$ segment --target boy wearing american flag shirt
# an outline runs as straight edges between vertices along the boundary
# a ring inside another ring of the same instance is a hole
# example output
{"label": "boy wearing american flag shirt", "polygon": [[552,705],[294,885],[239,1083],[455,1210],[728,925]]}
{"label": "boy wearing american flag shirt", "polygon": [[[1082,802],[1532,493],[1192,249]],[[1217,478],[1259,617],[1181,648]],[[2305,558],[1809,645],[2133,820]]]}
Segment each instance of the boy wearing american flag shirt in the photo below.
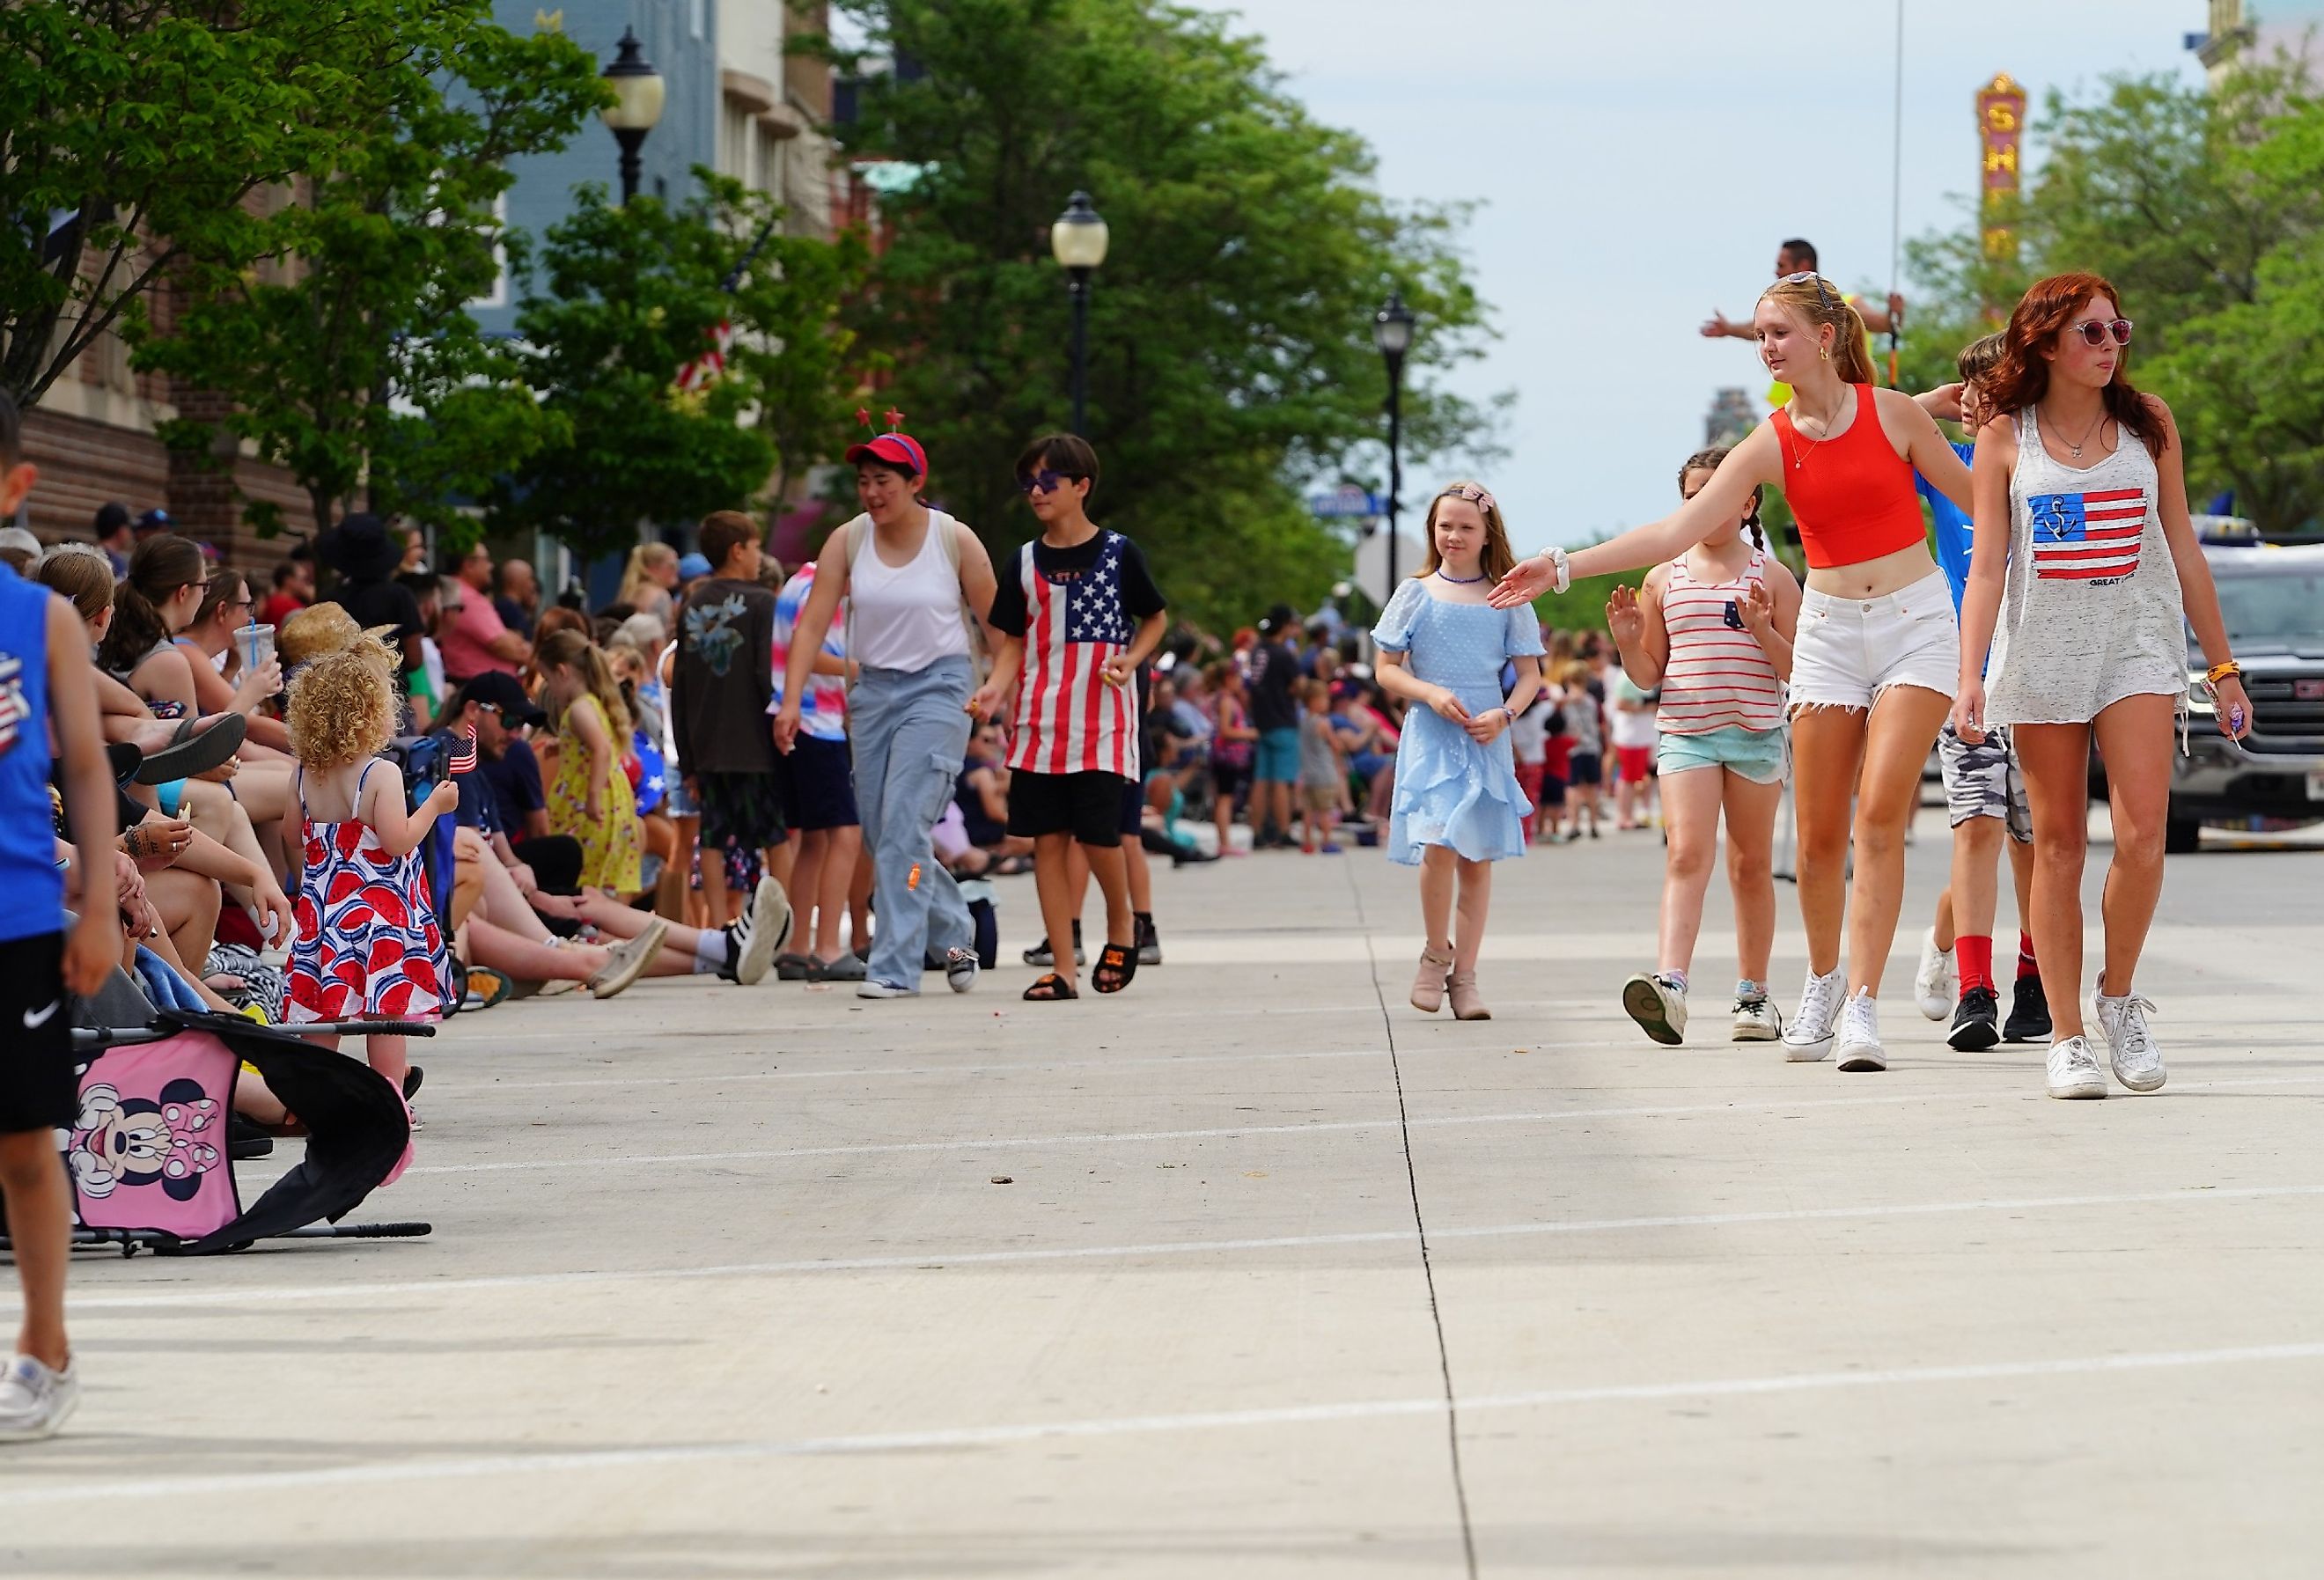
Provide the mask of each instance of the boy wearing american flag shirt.
{"label": "boy wearing american flag shirt", "polygon": [[1057,434],[1038,439],[1019,457],[1018,481],[1044,531],[1015,552],[1001,573],[989,624],[1004,637],[990,679],[968,706],[979,719],[993,716],[1015,694],[1008,832],[1034,840],[1037,886],[1056,968],[1035,982],[1023,996],[1036,1002],[1075,997],[1070,849],[1078,841],[1106,900],[1108,939],[1092,972],[1097,992],[1119,992],[1136,974],[1135,927],[1120,827],[1124,793],[1140,780],[1139,716],[1133,678],[1161,641],[1167,624],[1164,601],[1135,543],[1091,522],[1085,506],[1099,474],[1095,452],[1078,436]]}

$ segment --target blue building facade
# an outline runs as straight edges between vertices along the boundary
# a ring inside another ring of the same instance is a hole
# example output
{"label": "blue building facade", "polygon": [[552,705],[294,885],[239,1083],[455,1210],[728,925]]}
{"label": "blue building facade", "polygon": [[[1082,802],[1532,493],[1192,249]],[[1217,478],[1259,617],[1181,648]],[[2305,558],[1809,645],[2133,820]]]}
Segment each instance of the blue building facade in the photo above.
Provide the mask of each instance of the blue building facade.
{"label": "blue building facade", "polygon": [[[665,79],[663,116],[643,143],[639,193],[677,200],[692,195],[695,165],[715,166],[721,100],[715,0],[568,0],[545,5],[536,0],[494,0],[495,20],[520,34],[555,25],[605,65],[613,60],[624,29],[634,29],[644,56]],[[508,226],[536,238],[572,211],[575,188],[593,182],[618,194],[618,150],[611,131],[596,123],[584,128],[562,152],[514,161],[515,183],[504,198]],[[513,333],[516,285],[504,273],[496,292],[471,306],[487,334]]]}

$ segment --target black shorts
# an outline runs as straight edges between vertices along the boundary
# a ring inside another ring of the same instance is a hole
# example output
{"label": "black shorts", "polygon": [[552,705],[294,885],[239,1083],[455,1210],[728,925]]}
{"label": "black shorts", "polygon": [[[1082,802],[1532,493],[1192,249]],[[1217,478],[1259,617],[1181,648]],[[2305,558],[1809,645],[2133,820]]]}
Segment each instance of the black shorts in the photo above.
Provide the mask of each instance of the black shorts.
{"label": "black shorts", "polygon": [[71,1034],[73,1010],[62,984],[63,933],[60,930],[0,943],[0,1135],[72,1127],[79,1113]]}
{"label": "black shorts", "polygon": [[579,840],[570,836],[551,835],[536,837],[512,839],[510,846],[519,860],[532,870],[538,888],[554,894],[571,895],[578,894],[585,857]]}
{"label": "black shorts", "polygon": [[1602,784],[1602,761],[1599,753],[1575,752],[1569,758],[1568,782],[1574,787],[1597,787]]}
{"label": "black shorts", "polygon": [[1026,838],[1066,833],[1084,845],[1099,847],[1120,847],[1126,801],[1136,795],[1137,786],[1121,775],[1097,770],[1054,774],[1019,770],[1010,775],[1008,832]]}
{"label": "black shorts", "polygon": [[1567,781],[1562,776],[1545,772],[1543,778],[1536,808],[1563,808],[1566,801]]}
{"label": "black shorts", "polygon": [[857,827],[861,821],[853,785],[852,755],[848,743],[801,735],[797,737],[792,753],[782,760],[779,779],[785,819],[789,828],[804,832]]}
{"label": "black shorts", "polygon": [[1228,763],[1219,762],[1214,757],[1211,764],[1211,772],[1217,797],[1230,802],[1249,783],[1251,768],[1250,762]]}
{"label": "black shorts", "polygon": [[787,835],[782,792],[776,772],[702,772],[695,774],[700,814],[700,841],[705,847],[716,850],[730,842],[744,849],[766,849],[784,844]]}
{"label": "black shorts", "polygon": [[1119,832],[1127,836],[1134,836],[1142,833],[1144,810],[1146,803],[1144,785],[1137,781],[1124,780]]}

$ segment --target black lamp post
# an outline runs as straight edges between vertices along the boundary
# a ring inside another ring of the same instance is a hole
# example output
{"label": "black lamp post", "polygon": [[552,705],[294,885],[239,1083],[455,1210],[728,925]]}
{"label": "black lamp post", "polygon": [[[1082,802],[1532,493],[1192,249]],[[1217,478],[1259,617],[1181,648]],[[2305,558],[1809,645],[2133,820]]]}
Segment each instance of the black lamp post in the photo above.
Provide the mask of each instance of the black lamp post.
{"label": "black lamp post", "polygon": [[1388,376],[1387,409],[1389,429],[1389,477],[1387,507],[1387,594],[1392,596],[1397,586],[1398,570],[1397,531],[1400,486],[1400,408],[1401,368],[1413,335],[1415,314],[1401,300],[1400,292],[1394,291],[1373,317],[1374,339],[1386,362]]}
{"label": "black lamp post", "polygon": [[1086,427],[1087,319],[1091,276],[1107,255],[1109,228],[1093,207],[1088,193],[1077,190],[1072,194],[1065,210],[1051,226],[1050,238],[1054,258],[1066,272],[1073,307],[1072,430],[1080,435]]}
{"label": "black lamp post", "polygon": [[600,74],[614,91],[615,102],[602,111],[603,119],[615,136],[620,148],[620,178],[622,200],[624,205],[636,195],[641,173],[641,152],[643,142],[660,118],[665,98],[665,79],[642,57],[641,47],[632,30],[625,28],[614,61]]}

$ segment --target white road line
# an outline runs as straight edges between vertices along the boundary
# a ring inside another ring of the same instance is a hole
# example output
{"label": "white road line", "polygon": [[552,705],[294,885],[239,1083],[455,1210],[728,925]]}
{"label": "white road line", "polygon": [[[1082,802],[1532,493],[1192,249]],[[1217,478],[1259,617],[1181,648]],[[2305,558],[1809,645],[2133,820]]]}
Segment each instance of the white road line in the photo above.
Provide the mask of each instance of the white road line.
{"label": "white road line", "polygon": [[[718,1443],[681,1443],[624,1448],[447,1457],[286,1471],[259,1471],[174,1477],[129,1477],[0,1490],[0,1508],[100,1501],[142,1508],[148,1500],[168,1497],[277,1494],[289,1492],[509,1475],[595,1472],[679,1465],[1002,1446],[1031,1442],[1441,1416],[1447,1406],[1441,1395],[1207,1411]],[[1546,1389],[1458,1399],[1462,1413],[1579,1407],[1600,1404],[1743,1398],[1827,1391],[2053,1378],[2324,1359],[2324,1342],[2238,1347]],[[134,1450],[135,1436],[124,1434],[119,1446]]]}
{"label": "white road line", "polygon": [[[585,1284],[913,1270],[942,1270],[956,1267],[1235,1253],[1256,1251],[1318,1249],[1350,1245],[1409,1243],[1411,1229],[1067,1247],[1029,1247],[994,1251],[917,1253],[839,1259],[779,1261],[648,1270],[598,1270],[317,1286],[276,1286],[72,1298],[70,1310],[75,1317],[111,1310],[171,1308],[350,1298],[370,1300],[387,1296]],[[1480,1240],[1995,1212],[2025,1212],[2153,1204],[2186,1205],[2324,1196],[2324,1184],[2185,1188],[2116,1194],[1996,1198],[1581,1220],[1551,1220],[1444,1229],[1431,1237],[1446,1240]]]}
{"label": "white road line", "polygon": [[[732,1080],[836,1080],[862,1076],[990,1076],[1015,1071],[1047,1071],[1051,1068],[1130,1068],[1192,1064],[1276,1064],[1289,1059],[1388,1059],[1388,1048],[1331,1048],[1314,1052],[1180,1052],[1176,1055],[1130,1055],[1102,1059],[1006,1059],[986,1064],[862,1064],[848,1068],[762,1068],[714,1076],[582,1076],[570,1080],[437,1080],[429,1088],[475,1100],[499,1092],[555,1092],[565,1087],[650,1087],[653,1086],[720,1086]],[[1638,1039],[1627,1036],[1600,1041],[1536,1041],[1526,1054],[1638,1047]],[[1441,1056],[1462,1051],[1489,1056],[1495,1049],[1447,1045],[1405,1049]],[[785,1048],[783,1058],[814,1058],[814,1053]]]}
{"label": "white road line", "polygon": [[[952,1151],[964,1152],[1210,1140],[1248,1136],[1328,1134],[1396,1127],[1400,1122],[1393,1115],[1365,1119],[1135,1132],[1074,1132],[1034,1136],[968,1138],[676,1153],[638,1153],[416,1166],[407,1169],[405,1178],[695,1164]],[[1667,1117],[1852,1107],[1915,1102],[2040,1100],[2038,1094],[2018,1086],[2001,1092],[1987,1088],[1966,1092],[1954,1088],[1895,1092],[1838,1098],[1703,1103],[1419,1117],[1408,1121],[1412,1129],[1549,1123],[1635,1117]],[[2179,1084],[2170,1088],[2172,1094],[2227,1088],[2324,1083],[2324,1073],[2298,1076]]]}

